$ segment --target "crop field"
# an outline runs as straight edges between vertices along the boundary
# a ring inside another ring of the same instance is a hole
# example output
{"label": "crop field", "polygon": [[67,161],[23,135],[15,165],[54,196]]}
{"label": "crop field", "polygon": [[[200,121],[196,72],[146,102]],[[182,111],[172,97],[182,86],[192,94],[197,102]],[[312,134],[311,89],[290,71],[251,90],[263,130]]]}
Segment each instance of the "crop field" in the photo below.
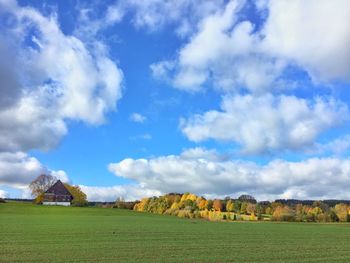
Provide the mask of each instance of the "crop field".
{"label": "crop field", "polygon": [[176,217],[150,214],[118,209],[61,207],[48,207],[22,203],[9,202],[4,204],[0,204],[0,262],[159,262],[350,262],[350,224],[285,223],[269,222],[211,222],[200,220],[180,219]]}

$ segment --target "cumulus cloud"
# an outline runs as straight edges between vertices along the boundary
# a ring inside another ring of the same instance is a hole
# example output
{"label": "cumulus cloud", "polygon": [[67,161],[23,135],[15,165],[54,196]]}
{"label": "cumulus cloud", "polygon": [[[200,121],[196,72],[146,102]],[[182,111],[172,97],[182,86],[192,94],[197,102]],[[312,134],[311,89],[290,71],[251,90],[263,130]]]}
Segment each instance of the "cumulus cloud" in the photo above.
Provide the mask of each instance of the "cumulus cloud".
{"label": "cumulus cloud", "polygon": [[[308,73],[315,83],[328,83],[334,80],[349,81],[350,63],[349,47],[350,39],[350,30],[347,22],[350,14],[350,2],[345,0],[334,1],[330,2],[326,0],[319,1],[315,0],[309,1],[305,5],[304,1],[272,0],[270,1],[259,1],[257,15],[261,21],[262,25],[244,19],[245,5],[249,5],[243,1],[229,1],[224,8],[219,8],[209,13],[198,22],[198,30],[194,31],[186,44],[179,49],[175,60],[165,60],[152,64],[151,67],[154,77],[166,80],[177,88],[190,91],[198,91],[208,83],[226,91],[235,91],[243,89],[253,93],[263,93],[286,88],[288,81],[284,70],[289,67],[298,67]],[[268,14],[266,20],[262,14]]]}
{"label": "cumulus cloud", "polygon": [[146,117],[139,113],[133,113],[131,114],[130,115],[129,120],[133,122],[140,123],[144,123],[147,119]]}
{"label": "cumulus cloud", "polygon": [[107,187],[79,185],[83,192],[87,194],[87,199],[90,201],[116,201],[117,198],[122,198],[127,201],[139,200],[145,197],[156,196],[160,195],[161,193],[160,191],[156,190],[147,189],[139,185],[119,185]]}
{"label": "cumulus cloud", "polygon": [[1,61],[0,68],[1,84],[0,93],[0,151],[13,151],[35,149],[47,150],[56,146],[62,137],[67,133],[66,120],[79,120],[94,125],[103,123],[105,115],[108,111],[115,110],[117,101],[121,98],[122,84],[122,73],[115,63],[108,57],[108,52],[102,42],[96,41],[85,43],[73,35],[66,35],[62,32],[54,14],[50,16],[45,16],[35,9],[28,7],[19,7],[15,1],[0,1],[0,15],[4,17],[3,23],[0,28],[2,36],[0,42],[1,57],[7,58],[6,52],[10,48],[17,51],[11,54],[11,59]]}
{"label": "cumulus cloud", "polygon": [[179,51],[178,56],[174,61],[162,61],[151,65],[151,69],[154,76],[159,79],[164,79],[171,82],[174,87],[181,89],[192,91],[200,90],[205,83],[210,81],[213,82],[214,86],[225,91],[247,89],[252,92],[259,93],[264,92],[271,89],[271,85],[277,83],[278,75],[282,73],[284,66],[284,61],[269,57],[261,48],[261,40],[260,35],[254,32],[254,25],[248,21],[239,21],[239,13],[243,6],[242,1],[230,1],[223,10],[219,10],[205,17],[199,23],[199,29]]}
{"label": "cumulus cloud", "polygon": [[228,96],[224,97],[221,107],[221,111],[212,110],[201,114],[195,115],[186,120],[184,118],[180,124],[182,132],[191,140],[197,142],[212,139],[237,143],[242,146],[244,153],[255,154],[270,152],[277,150],[300,150],[313,146],[315,139],[323,132],[344,122],[349,114],[347,106],[341,102],[331,99],[327,100],[319,98],[312,102],[292,96],[278,96],[266,95],[259,97],[248,95],[241,96],[237,95],[232,97]]}
{"label": "cumulus cloud", "polygon": [[349,82],[350,80],[350,55],[349,51],[350,39],[350,27],[348,22],[350,15],[350,2],[346,0],[338,0],[334,1],[320,0],[303,1],[299,0],[294,1],[284,0],[269,0],[265,6],[268,10],[269,15],[263,29],[264,38],[263,43],[267,51],[272,53],[277,56],[285,58],[307,70],[310,75],[316,81],[328,81],[340,79]]}
{"label": "cumulus cloud", "polygon": [[182,154],[165,156],[149,159],[125,159],[118,163],[109,164],[109,170],[119,176],[137,181],[143,187],[149,189],[156,189],[162,193],[173,192],[185,192],[189,191],[201,195],[221,196],[228,195],[236,196],[242,193],[250,193],[260,199],[291,198],[350,198],[348,191],[350,179],[350,160],[333,158],[313,158],[298,162],[290,162],[282,160],[276,160],[264,165],[259,165],[248,161],[232,160],[221,161],[202,158],[194,159]]}
{"label": "cumulus cloud", "polygon": [[65,172],[61,170],[55,171],[50,170],[46,167],[37,159],[26,154],[22,152],[10,153],[0,153],[0,185],[22,189],[26,188],[31,181],[41,174],[51,174],[64,182],[68,182],[69,178]]}

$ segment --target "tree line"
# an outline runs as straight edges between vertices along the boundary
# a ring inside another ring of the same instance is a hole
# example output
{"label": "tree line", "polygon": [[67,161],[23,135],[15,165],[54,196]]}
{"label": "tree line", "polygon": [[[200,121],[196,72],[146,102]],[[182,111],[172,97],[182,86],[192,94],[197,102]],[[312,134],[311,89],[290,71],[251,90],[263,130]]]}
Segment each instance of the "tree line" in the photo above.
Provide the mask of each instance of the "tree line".
{"label": "tree line", "polygon": [[[135,203],[133,210],[143,212],[172,215],[184,218],[202,218],[214,221],[228,220],[231,221],[239,220],[262,221],[279,221],[312,222],[350,222],[350,206],[348,201],[336,203],[332,200],[307,202],[307,204],[303,204],[303,201],[295,202],[298,200],[278,200],[271,202],[267,201],[257,202],[255,198],[249,195],[242,195],[236,199],[228,197],[224,199],[209,199],[190,193],[181,194],[175,193],[171,193],[162,196],[145,198]],[[123,200],[117,200],[115,207],[124,208],[130,208],[130,205],[123,207]]]}

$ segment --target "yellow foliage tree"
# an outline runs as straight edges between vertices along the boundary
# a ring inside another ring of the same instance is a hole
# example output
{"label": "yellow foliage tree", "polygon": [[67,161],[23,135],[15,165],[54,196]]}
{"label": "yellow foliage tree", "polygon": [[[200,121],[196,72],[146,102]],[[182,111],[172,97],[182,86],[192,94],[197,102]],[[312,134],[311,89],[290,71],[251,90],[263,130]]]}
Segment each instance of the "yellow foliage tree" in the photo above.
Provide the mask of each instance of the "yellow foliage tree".
{"label": "yellow foliage tree", "polygon": [[181,198],[180,201],[180,202],[184,202],[187,198],[189,194],[190,193],[184,193]]}
{"label": "yellow foliage tree", "polygon": [[65,184],[65,185],[68,190],[72,195],[73,196],[72,205],[77,206],[85,206],[89,203],[87,201],[87,197],[85,193],[83,192],[79,186],[74,186],[67,184]]}
{"label": "yellow foliage tree", "polygon": [[349,221],[349,219],[348,208],[346,204],[340,203],[342,204],[337,204],[334,209],[336,214],[341,222],[345,222]]}
{"label": "yellow foliage tree", "polygon": [[207,209],[208,201],[204,199],[203,199],[198,203],[197,207],[198,205],[199,210],[202,210],[200,211]]}
{"label": "yellow foliage tree", "polygon": [[187,196],[187,200],[190,200],[195,202],[196,201],[198,197],[194,194],[190,194]]}
{"label": "yellow foliage tree", "polygon": [[169,208],[174,209],[179,209],[179,203],[175,202],[171,205],[171,207]]}
{"label": "yellow foliage tree", "polygon": [[145,207],[148,203],[149,202],[149,198],[143,198],[139,203],[135,204],[134,209],[134,210],[139,211],[145,211]]}
{"label": "yellow foliage tree", "polygon": [[231,200],[229,200],[226,204],[226,211],[231,212],[235,211],[234,210],[234,202]]}

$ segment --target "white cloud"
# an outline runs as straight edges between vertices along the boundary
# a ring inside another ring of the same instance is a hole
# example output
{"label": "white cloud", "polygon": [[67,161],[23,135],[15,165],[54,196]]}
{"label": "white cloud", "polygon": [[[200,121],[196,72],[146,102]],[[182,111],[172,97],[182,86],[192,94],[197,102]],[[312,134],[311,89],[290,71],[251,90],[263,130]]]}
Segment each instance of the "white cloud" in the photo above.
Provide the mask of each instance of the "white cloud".
{"label": "white cloud", "polygon": [[59,179],[65,182],[70,181],[67,175],[63,170],[55,171],[50,170],[41,163],[37,158],[31,157],[25,153],[21,152],[11,153],[0,152],[0,185],[21,189],[25,189],[31,181],[41,174],[51,174],[55,176]]}
{"label": "white cloud", "polygon": [[285,0],[271,0],[267,4],[269,15],[262,32],[265,36],[263,43],[268,53],[288,59],[308,71],[315,81],[327,81],[340,79],[350,82],[350,55],[349,51],[350,39],[350,27],[349,23],[350,11],[350,1],[346,0],[337,0],[333,1],[321,0],[313,0],[305,1],[297,0],[293,1]]}
{"label": "white cloud", "polygon": [[125,9],[120,5],[122,4],[117,4],[108,7],[106,15],[106,19],[108,24],[112,24],[121,22],[125,14]]}
{"label": "white cloud", "polygon": [[108,187],[90,186],[80,185],[83,192],[87,194],[87,199],[90,201],[116,201],[117,198],[122,198],[127,201],[131,201],[138,200],[142,199],[144,197],[157,196],[161,194],[161,192],[154,190],[146,189],[139,185],[120,185]]}
{"label": "white cloud", "polygon": [[255,97],[250,95],[240,96],[238,95],[233,97],[225,96],[222,102],[221,111],[216,111],[212,110],[200,115],[195,115],[186,120],[182,120],[180,125],[183,133],[191,140],[197,142],[211,139],[239,143],[243,148],[243,152],[251,154],[256,154],[278,150],[301,150],[307,147],[313,146],[315,139],[323,132],[328,129],[336,126],[348,119],[349,113],[346,105],[333,99],[327,100],[319,98],[312,102],[292,96],[281,96],[275,97],[271,95],[266,95],[259,97]]}
{"label": "white cloud", "polygon": [[308,73],[316,83],[321,82],[329,83],[333,80],[339,80],[350,81],[350,57],[348,47],[350,43],[350,26],[347,22],[350,15],[350,2],[346,0],[329,1],[325,0],[300,1],[277,0],[260,1],[256,4],[261,11],[266,7],[267,21],[263,20],[261,27],[248,20],[242,20],[242,15],[245,11],[244,7],[244,1],[229,1],[224,8],[217,9],[198,20],[198,30],[193,32],[186,44],[179,49],[174,60],[166,60],[151,64],[151,69],[155,77],[165,80],[177,88],[190,91],[199,91],[206,83],[225,91],[232,91],[247,90],[252,93],[263,93],[288,88],[289,82],[284,70],[289,66],[297,66]]}
{"label": "white cloud", "polygon": [[66,172],[62,170],[58,170],[56,171],[49,171],[50,174],[63,182],[68,183],[70,182],[70,180]]}
{"label": "white cloud", "polygon": [[132,141],[139,140],[150,140],[152,139],[152,135],[148,133],[144,133],[144,134],[135,135],[133,136],[129,136],[129,140],[134,140]]}
{"label": "white cloud", "polygon": [[226,155],[221,155],[215,150],[208,150],[204,148],[200,147],[196,147],[194,148],[186,149],[182,152],[180,156],[185,159],[189,159],[188,160],[192,159],[196,160],[197,159],[203,159],[213,161],[223,161],[228,159],[228,156]]}
{"label": "white cloud", "polygon": [[350,198],[348,190],[350,179],[350,160],[333,158],[314,158],[298,162],[290,162],[282,160],[276,160],[264,165],[258,165],[251,162],[235,160],[215,161],[202,158],[196,159],[173,155],[147,159],[125,159],[118,163],[109,164],[109,170],[119,176],[137,181],[144,189],[156,189],[162,193],[173,192],[193,192],[200,195],[222,196],[227,195],[237,196],[241,193],[249,193],[260,199],[291,198],[300,198],[304,199],[311,198],[319,199],[328,198]]}
{"label": "white cloud", "polygon": [[350,135],[348,134],[346,135],[345,135],[335,139],[323,144],[318,144],[317,151],[320,153],[327,153],[332,154],[338,156],[346,154],[350,149]]}
{"label": "white cloud", "polygon": [[193,32],[196,28],[197,23],[204,17],[222,8],[223,8],[224,1],[220,0],[171,0],[167,1],[157,0],[148,0],[144,1],[132,0],[127,0],[115,5],[121,7],[125,10],[129,10],[132,15],[133,24],[138,28],[145,28],[151,31],[156,31],[161,29],[166,25],[176,25],[176,33],[182,37],[187,36]]}
{"label": "white cloud", "polygon": [[[85,43],[73,35],[64,35],[54,15],[48,17],[29,7],[20,7],[13,1],[1,1],[0,6],[0,16],[5,12],[14,22],[7,28],[2,30],[2,37],[0,41],[0,48],[1,56],[5,55],[8,49],[14,50],[10,60],[2,60],[0,67],[1,82],[0,97],[6,99],[0,99],[0,151],[11,151],[35,149],[47,150],[56,146],[62,137],[67,133],[66,120],[76,120],[95,125],[103,123],[106,112],[115,110],[117,102],[121,97],[123,75],[119,68],[109,57],[106,49],[102,42],[92,41]],[[7,91],[13,89],[12,93]]]}
{"label": "white cloud", "polygon": [[146,117],[139,113],[133,113],[131,114],[130,115],[129,120],[133,122],[142,123],[144,123],[147,119]]}
{"label": "white cloud", "polygon": [[6,198],[8,195],[6,191],[0,189],[0,198]]}
{"label": "white cloud", "polygon": [[276,85],[279,74],[282,72],[285,65],[282,60],[272,58],[262,51],[260,45],[260,36],[254,32],[254,25],[248,21],[238,22],[239,17],[239,13],[243,5],[241,1],[230,1],[226,6],[224,10],[220,10],[204,18],[199,23],[199,29],[179,51],[178,56],[174,61],[162,61],[151,65],[151,69],[155,77],[169,81],[177,88],[192,91],[198,91],[207,82],[213,82],[214,86],[225,91],[247,89],[255,93],[265,92],[271,89],[272,84]]}

